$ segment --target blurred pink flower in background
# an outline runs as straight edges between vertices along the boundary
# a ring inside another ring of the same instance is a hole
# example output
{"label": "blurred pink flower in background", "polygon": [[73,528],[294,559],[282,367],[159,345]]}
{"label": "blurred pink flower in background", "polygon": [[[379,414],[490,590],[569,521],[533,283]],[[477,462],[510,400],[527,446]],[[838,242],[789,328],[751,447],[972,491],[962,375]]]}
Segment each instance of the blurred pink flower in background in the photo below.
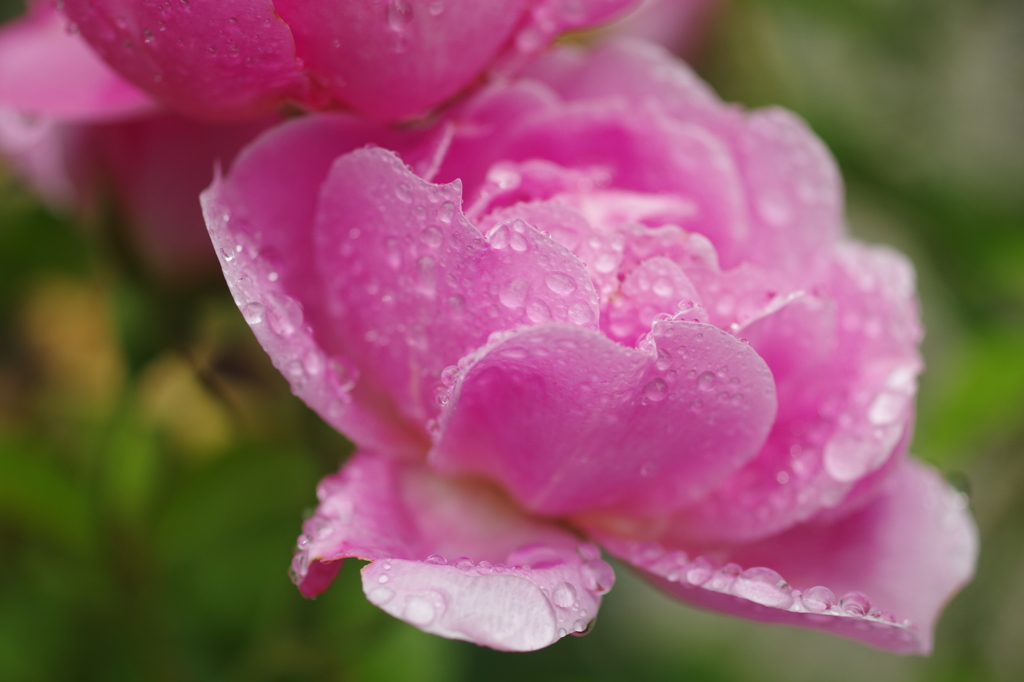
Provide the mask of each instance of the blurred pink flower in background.
{"label": "blurred pink flower in background", "polygon": [[145,265],[165,280],[185,281],[216,266],[197,199],[212,177],[215,162],[229,163],[239,149],[263,130],[283,119],[274,114],[241,123],[216,125],[191,121],[169,114],[151,98],[113,72],[78,35],[68,32],[68,21],[47,3],[38,3],[24,17],[0,28],[0,153],[52,207],[88,214],[97,208],[96,203],[108,189],[129,229],[127,236]]}
{"label": "blurred pink flower in background", "polygon": [[660,44],[688,61],[698,57],[708,38],[709,30],[722,4],[720,0],[644,0],[633,11],[608,29],[618,35],[631,36]]}
{"label": "blurred pink flower in background", "polygon": [[373,119],[392,120],[421,115],[465,89],[490,69],[505,74],[517,71],[562,32],[609,20],[635,0],[509,0],[483,3],[476,0],[364,0],[353,2],[322,0],[223,0],[216,2],[125,3],[118,0],[65,0],[62,6],[83,36],[120,74],[175,111],[193,117],[214,120],[233,120],[275,110],[283,100],[311,109],[347,107]]}
{"label": "blurred pink flower in background", "polygon": [[589,627],[615,576],[593,541],[681,600],[748,617],[827,630],[899,652],[926,653],[940,608],[973,574],[977,535],[962,498],[933,470],[906,457],[912,426],[921,333],[911,265],[891,249],[865,246],[844,235],[841,182],[831,156],[801,120],[779,108],[746,112],[723,103],[680,62],[647,43],[621,41],[587,54],[565,49],[546,55],[517,82],[485,88],[427,127],[397,130],[336,113],[288,122],[260,137],[202,197],[206,220],[233,296],[256,335],[299,397],[356,443],[358,454],[319,487],[320,507],[304,526],[293,568],[301,592],[312,597],[328,586],[345,557],[367,558],[362,584],[370,602],[425,631],[507,650],[534,650]]}

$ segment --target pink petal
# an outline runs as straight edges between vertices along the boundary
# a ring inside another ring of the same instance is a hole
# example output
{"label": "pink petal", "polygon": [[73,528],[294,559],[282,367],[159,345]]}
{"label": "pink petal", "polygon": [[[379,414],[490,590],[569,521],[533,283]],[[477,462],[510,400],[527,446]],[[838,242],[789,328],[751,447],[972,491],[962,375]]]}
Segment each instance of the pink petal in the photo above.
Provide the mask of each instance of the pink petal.
{"label": "pink petal", "polygon": [[41,2],[34,5],[29,14],[0,28],[0,107],[9,108],[28,116],[40,116],[58,120],[82,122],[117,119],[155,110],[155,105],[147,95],[122,79],[97,57],[81,37],[70,30],[67,19],[53,10],[50,4]]}
{"label": "pink petal", "polygon": [[[648,331],[657,316],[674,316],[679,310],[680,304],[691,310],[700,305],[700,297],[692,283],[677,264],[664,257],[656,257],[642,262],[628,274],[623,282],[618,295],[603,313],[602,320],[602,329],[609,338],[628,346],[635,346],[638,340]],[[695,312],[687,319],[698,319],[704,323],[708,319],[701,308],[699,313]]]}
{"label": "pink petal", "polygon": [[[739,202],[739,215],[725,232],[713,222],[698,229],[716,244],[724,267],[730,268],[745,261],[789,272],[802,273],[808,260],[828,247],[842,231],[842,185],[834,160],[819,139],[796,116],[779,109],[764,109],[745,114],[733,107],[721,104],[711,90],[684,64],[657,47],[637,41],[617,40],[583,57],[559,52],[540,60],[528,71],[529,75],[549,84],[566,100],[579,103],[612,100],[627,101],[632,109],[656,108],[672,119],[703,130],[727,151],[717,153],[736,167],[741,184],[732,202]],[[701,162],[702,170],[713,165]]]}
{"label": "pink petal", "polygon": [[327,587],[344,558],[355,557],[372,561],[362,569],[364,590],[369,600],[390,614],[432,634],[473,642],[501,650],[526,651],[545,647],[566,634],[585,631],[596,614],[602,597],[614,584],[614,574],[592,545],[585,545],[559,526],[527,517],[493,489],[478,483],[445,479],[420,466],[406,466],[366,454],[357,454],[336,474],[324,479],[318,490],[319,504],[316,514],[306,522],[293,565],[294,579],[304,594],[314,596]]}
{"label": "pink petal", "polygon": [[509,0],[499,3],[482,3],[471,0],[399,0],[383,3],[347,2],[309,2],[305,0],[274,0],[275,8],[294,33],[298,56],[313,73],[316,84],[336,100],[374,119],[393,120],[422,114],[462,90],[481,74],[508,40],[528,5],[528,0]]}
{"label": "pink petal", "polygon": [[291,30],[276,14],[272,0],[221,0],[210,2],[129,3],[99,0],[64,0],[64,10],[100,56],[129,81],[141,87],[170,108],[187,116],[210,120],[229,120],[262,114],[274,110],[283,98],[303,99],[307,86],[296,58]]}
{"label": "pink petal", "polygon": [[0,106],[0,153],[7,164],[14,170],[51,206],[64,210],[73,205],[78,197],[79,177],[70,163],[83,143],[83,127],[72,124],[62,124],[52,119],[27,116],[16,110]]}
{"label": "pink petal", "polygon": [[480,474],[499,482],[529,510],[548,515],[564,515],[613,506],[633,512],[662,510],[668,505],[700,497],[753,456],[762,444],[775,414],[775,397],[771,374],[752,349],[711,325],[690,322],[658,321],[642,350],[623,347],[594,332],[549,324],[522,331],[481,350],[462,370],[442,422],[442,431],[429,461],[444,470]]}
{"label": "pink petal", "polygon": [[765,446],[759,455],[700,503],[680,511],[669,524],[674,542],[687,542],[689,546],[750,541],[777,533],[830,507],[842,513],[857,507],[883,476],[876,476],[908,448],[913,421],[913,399],[921,363],[917,348],[921,337],[911,266],[906,260],[889,250],[846,244],[840,248],[824,285],[817,288],[818,295],[802,294],[776,305],[772,301],[761,315],[735,333],[746,338],[772,370],[778,388],[779,413]]}
{"label": "pink petal", "polygon": [[375,139],[405,150],[406,159],[426,172],[435,165],[438,146],[446,144],[445,128],[419,133],[395,133],[340,114],[301,118],[272,129],[240,155],[227,179],[218,179],[202,196],[204,215],[233,296],[266,351],[300,396],[328,422],[360,443],[393,453],[421,453],[426,446],[423,433],[409,431],[391,411],[380,409],[366,393],[367,384],[358,380],[358,370],[349,359],[329,352],[321,337],[330,326],[314,264],[313,229],[320,185],[324,182],[336,157]]}
{"label": "pink petal", "polygon": [[365,381],[379,392],[381,401],[390,401],[410,422],[421,425],[437,415],[442,392],[446,391],[444,370],[486,342],[490,333],[553,320],[597,329],[597,297],[583,266],[572,254],[519,219],[493,225],[486,238],[462,216],[459,184],[433,185],[414,175],[393,153],[380,149],[363,149],[337,159],[322,189],[315,230],[318,271],[329,303],[329,348],[355,361]]}
{"label": "pink petal", "polygon": [[659,545],[609,540],[605,545],[615,554],[637,566],[657,586],[682,600],[704,607],[762,621],[825,630],[900,653],[930,653],[934,625],[944,604],[970,579],[977,556],[978,533],[966,508],[966,500],[928,466],[908,460],[903,462],[884,483],[879,494],[866,508],[843,519],[821,524],[812,521],[771,539],[693,559],[679,550],[667,552]]}

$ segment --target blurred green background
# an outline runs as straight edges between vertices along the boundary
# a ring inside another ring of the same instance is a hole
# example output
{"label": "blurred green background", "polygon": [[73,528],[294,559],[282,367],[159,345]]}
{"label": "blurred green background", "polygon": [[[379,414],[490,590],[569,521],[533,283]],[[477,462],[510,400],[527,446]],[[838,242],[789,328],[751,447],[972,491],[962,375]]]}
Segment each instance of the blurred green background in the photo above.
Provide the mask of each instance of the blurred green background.
{"label": "blurred green background", "polygon": [[[967,491],[983,537],[977,579],[945,610],[932,658],[902,658],[816,633],[768,627],[690,609],[660,596],[621,568],[594,633],[530,654],[505,654],[421,634],[365,602],[352,561],[329,591],[313,602],[302,599],[285,574],[304,513],[315,504],[315,481],[335,468],[351,446],[294,398],[259,348],[216,274],[183,290],[152,280],[120,243],[114,215],[85,229],[48,210],[0,164],[0,680],[348,680],[382,681],[537,680],[848,680],[1024,680],[1024,3],[1019,0],[736,0],[723,3],[696,65],[725,98],[749,105],[782,104],[802,114],[835,152],[847,182],[850,230],[869,241],[893,243],[916,262],[928,334],[914,450]],[[4,0],[0,12],[5,20],[21,12],[21,3]]]}

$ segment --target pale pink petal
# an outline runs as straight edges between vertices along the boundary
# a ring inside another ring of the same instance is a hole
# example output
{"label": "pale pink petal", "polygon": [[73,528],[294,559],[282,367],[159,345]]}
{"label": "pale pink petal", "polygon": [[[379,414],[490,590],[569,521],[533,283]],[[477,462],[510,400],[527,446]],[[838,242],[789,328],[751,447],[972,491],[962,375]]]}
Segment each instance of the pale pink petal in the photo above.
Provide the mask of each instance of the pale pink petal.
{"label": "pale pink petal", "polygon": [[337,159],[322,188],[314,236],[318,271],[328,303],[329,327],[322,334],[327,346],[357,363],[364,381],[412,423],[421,426],[438,414],[447,379],[443,371],[486,342],[490,333],[548,321],[565,322],[596,330],[598,317],[597,296],[581,262],[565,249],[519,219],[493,225],[485,238],[462,214],[460,185],[434,185],[413,174],[395,154],[382,149],[363,149]]}
{"label": "pale pink petal", "polygon": [[501,483],[526,509],[548,515],[562,515],[604,508],[653,513],[684,500],[697,499],[752,457],[762,444],[775,413],[775,393],[770,373],[753,350],[715,327],[694,322],[657,321],[643,351],[623,347],[592,331],[548,324],[514,334],[480,351],[463,369],[447,407],[431,463],[445,471],[481,474]]}
{"label": "pale pink petal", "polygon": [[265,349],[299,395],[328,422],[361,444],[415,457],[426,447],[424,435],[407,429],[403,422],[365,395],[366,382],[358,383],[358,370],[348,358],[331,354],[320,337],[331,325],[322,300],[323,291],[314,269],[313,227],[320,185],[325,181],[335,158],[372,140],[385,141],[405,150],[406,160],[425,171],[436,164],[437,149],[447,138],[443,129],[407,134],[392,132],[341,114],[301,118],[274,128],[241,153],[227,178],[219,179],[202,196],[204,216],[234,298]]}
{"label": "pale pink petal", "polygon": [[[711,90],[686,66],[657,47],[640,41],[616,40],[586,56],[555,52],[530,68],[529,75],[548,84],[569,102],[588,103],[615,100],[627,103],[633,110],[651,106],[691,127],[701,129],[726,150],[717,154],[729,160],[741,179],[733,200],[740,217],[732,219],[729,229],[702,226],[700,230],[716,244],[724,267],[731,267],[745,261],[793,273],[803,272],[808,259],[828,248],[842,232],[842,186],[835,163],[825,147],[799,118],[779,109],[760,110],[745,114],[736,108],[719,102]],[[706,162],[699,164],[705,170],[715,166]],[[685,197],[688,188],[680,187]]]}
{"label": "pale pink petal", "polygon": [[526,516],[494,489],[480,483],[447,479],[419,466],[404,466],[377,456],[357,454],[335,475],[325,478],[318,490],[319,504],[316,514],[305,523],[293,567],[293,576],[303,593],[311,597],[326,589],[344,559],[353,557],[372,561],[362,569],[363,586],[369,600],[390,614],[432,634],[474,642],[501,650],[528,651],[547,646],[566,634],[586,631],[595,617],[602,597],[614,584],[614,574],[594,546],[585,544],[560,526]]}
{"label": "pale pink petal", "polygon": [[274,110],[283,98],[304,99],[307,86],[298,63],[291,31],[276,13],[272,0],[223,0],[204,2],[129,3],[99,0],[64,0],[63,9],[97,53],[125,78],[140,87],[173,110],[191,117],[210,120],[229,120],[262,114]]}
{"label": "pale pink petal", "polygon": [[72,124],[63,124],[52,119],[27,116],[20,111],[0,106],[0,150],[5,162],[23,178],[33,190],[49,204],[59,209],[67,209],[75,204],[78,197],[78,177],[71,167],[72,159],[83,141],[83,127]]}
{"label": "pale pink petal", "polygon": [[108,67],[70,27],[67,19],[53,10],[48,2],[35,4],[27,15],[0,28],[0,106],[17,111],[26,116],[35,116],[64,121],[86,122],[124,118],[155,110],[156,106],[149,96],[124,80]]}
{"label": "pale pink petal", "polygon": [[680,550],[668,551],[656,544],[636,544],[610,538],[606,544],[610,551],[640,568],[653,583],[680,599],[704,607],[762,621],[825,630],[901,653],[927,654],[931,651],[933,627],[944,604],[971,578],[977,555],[978,536],[964,499],[926,465],[907,460],[894,470],[870,505],[845,518],[827,523],[810,522],[755,544],[692,558]]}

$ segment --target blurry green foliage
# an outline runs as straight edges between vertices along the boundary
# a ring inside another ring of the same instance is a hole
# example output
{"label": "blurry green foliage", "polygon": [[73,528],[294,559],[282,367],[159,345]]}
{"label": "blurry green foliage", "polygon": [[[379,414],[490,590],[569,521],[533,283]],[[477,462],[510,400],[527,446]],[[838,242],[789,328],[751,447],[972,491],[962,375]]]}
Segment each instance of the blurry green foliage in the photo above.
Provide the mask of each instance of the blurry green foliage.
{"label": "blurry green foliage", "polygon": [[[431,637],[386,616],[363,598],[356,562],[348,562],[333,587],[315,601],[302,600],[285,574],[303,514],[313,508],[316,481],[336,468],[351,446],[291,396],[216,280],[183,292],[148,279],[117,242],[116,229],[100,226],[88,232],[47,211],[0,167],[0,681],[48,680],[337,680],[443,682],[462,680],[781,680],[862,679],[950,681],[1024,679],[1020,642],[1024,609],[1024,232],[1024,4],[1011,0],[736,0],[724,4],[715,36],[698,68],[726,98],[753,105],[782,104],[802,113],[833,150],[847,180],[852,232],[872,241],[888,241],[910,253],[918,265],[928,338],[915,452],[967,482],[984,540],[978,580],[951,604],[939,628],[933,659],[904,659],[815,633],[776,629],[689,610],[657,595],[623,570],[593,633],[532,654],[507,654]],[[39,291],[65,291],[99,303],[82,318],[110,335],[95,336],[119,362],[75,389],[62,350],[26,323],[45,301]],[[183,438],[180,414],[206,424],[206,440]],[[2,0],[0,19],[17,15],[22,3]]]}

